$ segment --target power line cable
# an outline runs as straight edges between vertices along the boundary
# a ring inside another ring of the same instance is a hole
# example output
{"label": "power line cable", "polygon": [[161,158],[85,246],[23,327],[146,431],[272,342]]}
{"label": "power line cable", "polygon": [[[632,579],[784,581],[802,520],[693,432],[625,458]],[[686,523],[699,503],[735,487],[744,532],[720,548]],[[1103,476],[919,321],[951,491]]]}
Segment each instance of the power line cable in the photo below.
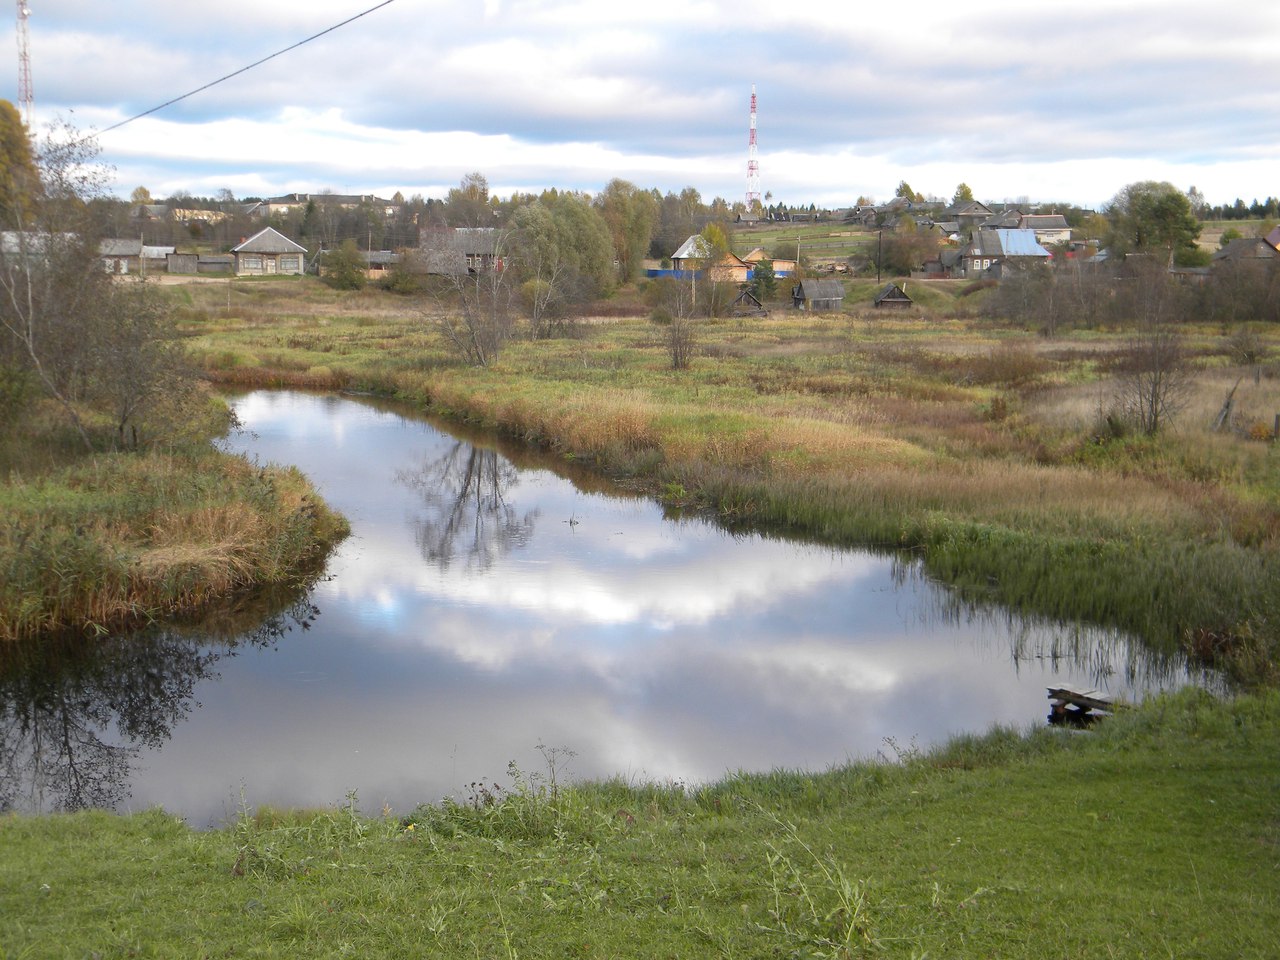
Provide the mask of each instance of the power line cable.
{"label": "power line cable", "polygon": [[395,0],[383,0],[383,2],[330,27],[259,60],[182,95],[169,100],[134,116],[105,128],[99,134],[109,132],[172,105],[223,82],[237,76],[353,22],[390,4]]}

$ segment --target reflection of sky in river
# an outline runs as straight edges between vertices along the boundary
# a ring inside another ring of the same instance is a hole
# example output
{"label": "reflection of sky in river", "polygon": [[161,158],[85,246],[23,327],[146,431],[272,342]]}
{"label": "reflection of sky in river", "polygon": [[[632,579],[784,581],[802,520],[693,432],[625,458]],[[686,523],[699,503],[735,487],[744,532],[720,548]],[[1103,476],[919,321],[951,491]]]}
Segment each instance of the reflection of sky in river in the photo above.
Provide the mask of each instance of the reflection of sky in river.
{"label": "reflection of sky in river", "polygon": [[[1024,725],[1044,721],[1047,684],[1134,694],[1125,645],[1089,631],[1019,622],[1001,615],[959,612],[943,592],[918,576],[896,577],[891,559],[755,536],[733,536],[701,521],[668,522],[650,501],[585,493],[548,469],[527,469],[485,486],[508,462],[491,454],[477,490],[496,491],[497,511],[462,510],[450,532],[461,542],[488,541],[483,563],[465,551],[424,560],[424,543],[440,543],[457,472],[441,482],[443,458],[473,452],[431,427],[351,400],[254,392],[236,404],[247,431],[229,442],[263,461],[297,464],[354,527],[313,596],[321,615],[309,632],[294,631],[272,650],[244,650],[217,665],[221,678],[197,689],[200,705],[161,751],[144,755],[130,805],[161,804],[199,820],[231,812],[239,801],[320,806],[355,790],[369,810],[389,801],[398,811],[463,790],[480,776],[504,781],[507,761],[537,770],[537,743],[573,749],[572,775],[704,781],[738,769],[821,768],[874,754],[887,742],[927,744],[1000,722]],[[1053,656],[1084,644],[1082,656]]]}

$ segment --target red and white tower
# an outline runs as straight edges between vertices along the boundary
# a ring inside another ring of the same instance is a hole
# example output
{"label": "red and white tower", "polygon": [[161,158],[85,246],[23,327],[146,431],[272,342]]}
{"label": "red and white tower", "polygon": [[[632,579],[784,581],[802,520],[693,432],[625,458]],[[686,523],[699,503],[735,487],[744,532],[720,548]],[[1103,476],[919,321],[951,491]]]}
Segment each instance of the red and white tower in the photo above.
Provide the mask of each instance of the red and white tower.
{"label": "red and white tower", "polygon": [[757,155],[757,97],[754,83],[751,90],[748,155],[747,184],[745,201],[748,212],[758,210],[761,202],[759,165]]}
{"label": "red and white tower", "polygon": [[19,75],[18,95],[24,119],[28,128],[32,127],[33,92],[31,75],[28,22],[30,9],[25,0],[17,0],[17,32]]}

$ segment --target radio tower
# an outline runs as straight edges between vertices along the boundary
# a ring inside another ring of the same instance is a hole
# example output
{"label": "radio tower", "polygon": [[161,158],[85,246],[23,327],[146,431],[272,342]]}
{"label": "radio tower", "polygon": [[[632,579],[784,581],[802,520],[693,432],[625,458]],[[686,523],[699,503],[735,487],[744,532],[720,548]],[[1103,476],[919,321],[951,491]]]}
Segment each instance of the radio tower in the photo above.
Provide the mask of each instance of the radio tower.
{"label": "radio tower", "polygon": [[759,166],[757,156],[757,97],[754,83],[751,89],[747,177],[746,204],[748,212],[755,211],[761,204]]}
{"label": "radio tower", "polygon": [[19,99],[23,112],[26,125],[30,129],[32,125],[33,93],[31,75],[28,22],[30,9],[25,0],[17,0],[17,35],[19,66]]}

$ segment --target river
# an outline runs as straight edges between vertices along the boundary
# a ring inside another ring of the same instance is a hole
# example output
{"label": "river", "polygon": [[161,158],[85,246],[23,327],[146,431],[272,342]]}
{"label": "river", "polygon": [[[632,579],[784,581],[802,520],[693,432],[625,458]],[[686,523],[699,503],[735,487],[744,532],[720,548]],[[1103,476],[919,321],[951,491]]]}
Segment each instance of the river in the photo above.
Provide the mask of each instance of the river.
{"label": "river", "polygon": [[902,557],[727,531],[704,519],[671,517],[659,503],[621,491],[563,461],[473,436],[459,436],[399,408],[354,398],[260,390],[234,400],[243,427],[223,445],[260,461],[297,465],[353,528],[308,595],[245,600],[201,629],[160,627],[8,675],[0,727],[0,803],[18,810],[96,806],[132,811],[159,805],[201,827],[228,821],[244,806],[328,806],[354,794],[362,810],[407,812],[419,803],[467,797],[476,782],[508,784],[508,765],[537,774],[554,755],[560,776],[698,784],[741,770],[824,769],[851,759],[894,758],[964,732],[1045,723],[1047,686],[1068,686],[1131,699],[1191,680],[1187,670],[1112,632],[966,606]]}

